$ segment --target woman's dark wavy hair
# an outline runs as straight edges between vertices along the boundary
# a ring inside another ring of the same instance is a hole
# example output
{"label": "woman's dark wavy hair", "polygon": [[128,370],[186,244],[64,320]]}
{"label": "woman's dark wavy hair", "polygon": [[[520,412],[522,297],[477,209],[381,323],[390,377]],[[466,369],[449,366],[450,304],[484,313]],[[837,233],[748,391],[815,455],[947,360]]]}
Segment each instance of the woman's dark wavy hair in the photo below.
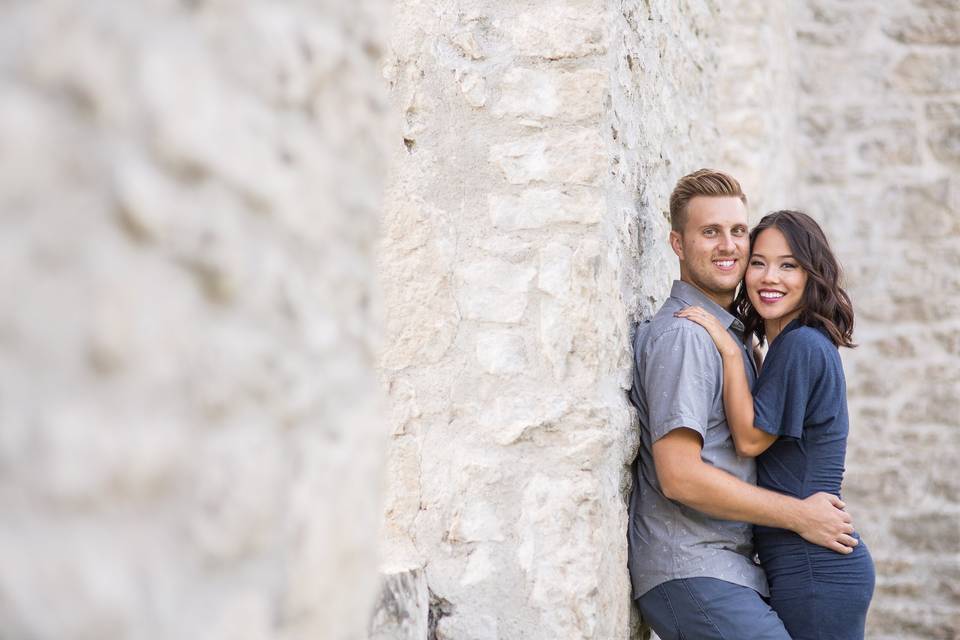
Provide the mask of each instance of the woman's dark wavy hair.
{"label": "woman's dark wavy hair", "polygon": [[[808,215],[798,211],[782,210],[767,214],[750,232],[751,253],[757,237],[762,231],[774,227],[783,233],[794,257],[807,274],[807,280],[801,303],[802,307],[798,319],[800,323],[807,326],[823,328],[836,346],[855,347],[852,338],[854,323],[854,315],[850,298],[840,285],[842,274],[841,269],[820,226]],[[743,321],[748,335],[752,333],[762,342],[765,336],[764,322],[750,301],[743,283],[735,299],[734,308]]]}

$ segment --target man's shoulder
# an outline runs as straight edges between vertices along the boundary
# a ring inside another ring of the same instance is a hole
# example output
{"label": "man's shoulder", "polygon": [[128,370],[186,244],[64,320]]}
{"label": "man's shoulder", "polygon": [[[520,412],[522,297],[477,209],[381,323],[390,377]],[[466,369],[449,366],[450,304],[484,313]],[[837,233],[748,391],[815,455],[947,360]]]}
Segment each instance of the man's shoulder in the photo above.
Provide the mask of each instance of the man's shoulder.
{"label": "man's shoulder", "polygon": [[675,311],[680,310],[683,306],[665,304],[652,318],[639,324],[636,330],[635,339],[635,347],[641,347],[650,348],[657,344],[670,343],[681,348],[703,348],[713,351],[717,350],[706,329],[692,321],[674,316]]}

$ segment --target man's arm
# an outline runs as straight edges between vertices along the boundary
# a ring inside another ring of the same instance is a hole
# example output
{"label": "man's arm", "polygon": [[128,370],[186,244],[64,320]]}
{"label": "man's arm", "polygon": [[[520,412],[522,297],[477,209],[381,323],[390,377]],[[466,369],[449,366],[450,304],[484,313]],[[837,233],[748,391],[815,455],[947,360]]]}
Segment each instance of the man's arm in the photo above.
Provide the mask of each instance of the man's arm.
{"label": "man's arm", "polygon": [[854,530],[851,517],[843,510],[844,504],[838,497],[821,492],[802,500],[763,489],[742,481],[728,473],[705,462],[701,458],[702,442],[698,433],[688,428],[677,428],[653,443],[653,458],[661,488],[667,497],[714,517],[792,530],[810,542],[841,553],[850,553],[859,542],[850,535]]}

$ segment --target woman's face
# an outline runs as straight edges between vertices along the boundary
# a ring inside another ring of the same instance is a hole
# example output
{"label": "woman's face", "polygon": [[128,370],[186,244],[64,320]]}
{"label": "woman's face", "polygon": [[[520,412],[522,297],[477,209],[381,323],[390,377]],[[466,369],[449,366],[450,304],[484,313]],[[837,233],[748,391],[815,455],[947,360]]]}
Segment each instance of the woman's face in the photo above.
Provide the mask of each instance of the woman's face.
{"label": "woman's face", "polygon": [[799,315],[801,308],[801,302],[807,279],[807,274],[791,254],[791,250],[783,233],[774,226],[764,230],[757,236],[749,259],[745,277],[747,293],[751,303],[761,317],[766,321],[778,320],[785,324]]}

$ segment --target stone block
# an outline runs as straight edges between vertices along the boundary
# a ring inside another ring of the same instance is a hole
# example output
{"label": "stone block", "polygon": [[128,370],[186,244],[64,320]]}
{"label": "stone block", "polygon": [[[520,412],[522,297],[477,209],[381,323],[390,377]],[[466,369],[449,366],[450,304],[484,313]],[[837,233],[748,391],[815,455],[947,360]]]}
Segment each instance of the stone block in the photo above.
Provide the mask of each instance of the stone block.
{"label": "stone block", "polygon": [[571,71],[554,68],[541,69],[513,68],[505,73],[500,84],[501,96],[493,108],[493,114],[499,117],[508,116],[532,118],[556,118],[571,122],[600,117],[603,111],[603,98],[607,88],[607,74],[597,69],[586,69]]}
{"label": "stone block", "polygon": [[492,558],[491,548],[487,545],[481,544],[477,544],[469,556],[464,573],[460,581],[460,585],[466,587],[487,581],[494,573],[496,568]]}
{"label": "stone block", "polygon": [[935,10],[925,11],[912,10],[908,13],[891,15],[882,29],[885,34],[897,41],[906,44],[935,45],[960,45],[960,11],[954,10],[939,11]]}
{"label": "stone block", "polygon": [[459,505],[455,510],[447,532],[446,540],[451,543],[498,542],[504,541],[505,537],[499,515],[500,511],[496,503],[478,500],[465,500],[463,504]]}
{"label": "stone block", "polygon": [[596,185],[607,170],[607,158],[603,140],[598,129],[581,127],[570,129],[553,129],[510,142],[494,145],[490,152],[490,160],[502,170],[508,182],[512,184],[526,184],[539,181],[584,185]]}
{"label": "stone block", "polygon": [[481,368],[488,373],[495,374],[505,374],[520,373],[526,369],[527,363],[523,336],[519,333],[503,331],[487,331],[477,335],[476,356]]}
{"label": "stone block", "polygon": [[530,581],[529,604],[544,613],[545,637],[560,638],[593,638],[601,604],[590,596],[600,589],[597,572],[602,563],[598,549],[589,542],[594,539],[594,527],[598,524],[599,510],[594,485],[587,476],[578,474],[553,477],[537,474],[528,482],[523,492],[520,520],[517,524],[519,543],[516,549],[518,563]]}
{"label": "stone block", "polygon": [[488,95],[486,79],[482,75],[475,73],[468,72],[463,74],[459,81],[460,87],[465,99],[473,108],[482,108],[486,103]]}
{"label": "stone block", "polygon": [[798,68],[797,79],[802,95],[830,97],[838,95],[871,95],[885,92],[890,83],[890,74],[889,69],[891,53],[881,50],[867,58],[858,61],[856,65],[850,63],[849,54],[842,49],[829,48],[810,50],[804,50],[804,63]]}
{"label": "stone block", "polygon": [[917,111],[914,105],[909,102],[889,100],[878,104],[873,101],[863,104],[852,105],[843,110],[843,125],[850,131],[862,131],[871,129],[886,128],[904,129],[914,127],[917,116]]}
{"label": "stone block", "polygon": [[408,528],[420,509],[420,476],[421,472],[420,461],[420,446],[418,440],[411,436],[392,437],[387,450],[386,473],[386,489],[384,498],[384,516],[392,524],[401,528]]}
{"label": "stone block", "polygon": [[927,103],[925,107],[925,114],[928,120],[935,122],[942,122],[956,124],[960,124],[960,101],[954,101],[950,100],[940,101],[936,100]]}
{"label": "stone block", "polygon": [[478,421],[485,430],[492,434],[494,441],[503,446],[510,445],[531,438],[536,432],[554,429],[561,418],[569,409],[569,399],[552,392],[544,393],[516,391],[512,395],[498,396],[481,410]]}
{"label": "stone block", "polygon": [[799,4],[801,21],[797,28],[797,37],[800,42],[813,44],[825,47],[835,47],[849,41],[849,35],[864,19],[863,13],[870,10],[863,7],[849,8],[834,2],[819,0],[807,0]]}
{"label": "stone block", "polygon": [[921,239],[933,239],[951,236],[960,233],[960,224],[950,206],[950,182],[946,179],[925,183],[910,183],[889,189],[883,195],[883,201],[889,205],[891,211],[896,212],[900,222],[896,232],[907,237]]}
{"label": "stone block", "polygon": [[580,187],[567,187],[562,189],[553,189],[533,188],[525,190],[518,195],[501,195],[493,194],[488,197],[489,208],[492,222],[496,228],[511,231],[542,228],[551,225],[565,223],[594,224],[599,221],[605,205],[604,195],[595,189]]}
{"label": "stone block", "polygon": [[914,513],[893,518],[891,525],[891,531],[901,544],[914,551],[922,551],[946,554],[955,554],[960,547],[960,527],[957,523],[960,516],[954,509],[949,511],[929,513]]}
{"label": "stone block", "polygon": [[476,613],[470,614],[466,612],[462,614],[456,613],[442,617],[437,624],[436,633],[436,640],[500,640],[497,620],[493,615]]}
{"label": "stone block", "polygon": [[517,55],[549,59],[577,58],[604,52],[606,47],[604,23],[605,17],[603,4],[591,1],[576,4],[564,2],[535,5],[513,17],[505,19],[498,25],[512,44]]}
{"label": "stone block", "polygon": [[552,298],[542,298],[540,302],[539,335],[540,350],[550,364],[556,381],[563,380],[566,374],[568,357],[573,350],[574,336],[576,326],[571,319],[571,311],[565,303]]}
{"label": "stone block", "polygon": [[464,55],[473,60],[479,60],[484,59],[485,55],[483,50],[474,31],[470,30],[466,30],[453,34],[450,38],[452,44]]}
{"label": "stone block", "polygon": [[857,158],[863,168],[867,171],[874,171],[883,167],[920,164],[919,144],[916,129],[912,126],[906,127],[885,127],[862,137],[857,146]]}
{"label": "stone block", "polygon": [[948,51],[944,52],[913,52],[906,55],[897,63],[893,70],[893,81],[898,89],[918,94],[960,91],[960,52]]}
{"label": "stone block", "polygon": [[538,289],[557,298],[562,298],[571,291],[571,276],[573,252],[568,246],[557,243],[551,243],[541,250],[539,256],[540,262],[538,282]]}
{"label": "stone block", "polygon": [[527,307],[530,285],[537,272],[534,269],[491,258],[476,262],[464,264],[456,270],[456,299],[463,317],[467,319],[509,323],[517,322],[522,318]]}
{"label": "stone block", "polygon": [[410,196],[407,192],[397,191],[389,202],[384,215],[383,236],[378,247],[382,289],[384,296],[386,336],[380,365],[390,369],[401,369],[415,362],[422,365],[437,362],[452,344],[460,319],[454,292],[453,271],[455,241],[452,220],[447,212]]}
{"label": "stone block", "polygon": [[930,128],[927,140],[931,152],[936,159],[946,164],[960,165],[960,124],[934,124]]}

